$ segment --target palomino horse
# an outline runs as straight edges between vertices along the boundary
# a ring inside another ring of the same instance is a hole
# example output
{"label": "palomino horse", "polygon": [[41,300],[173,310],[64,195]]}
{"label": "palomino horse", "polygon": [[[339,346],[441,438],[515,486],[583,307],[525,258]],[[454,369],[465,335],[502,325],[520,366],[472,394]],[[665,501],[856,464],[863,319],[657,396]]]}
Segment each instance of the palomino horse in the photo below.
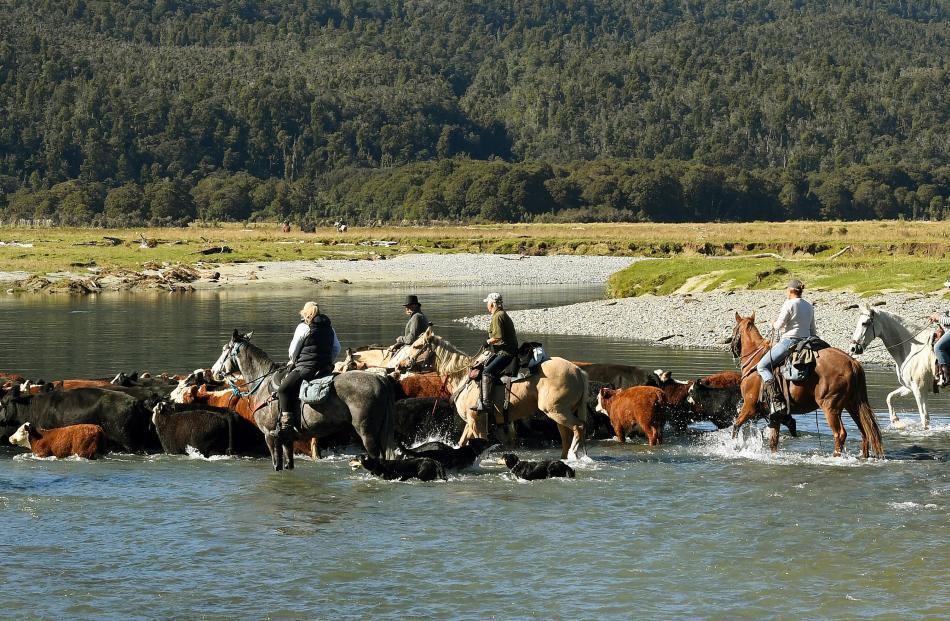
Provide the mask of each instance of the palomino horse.
{"label": "palomino horse", "polygon": [[429,359],[421,356],[418,361],[410,363],[409,359],[411,352],[409,345],[394,351],[390,348],[371,345],[355,349],[347,349],[345,359],[335,365],[334,372],[344,372],[354,370],[368,370],[377,369],[388,372],[396,370],[405,373],[409,371],[417,371],[428,364]]}
{"label": "palomino horse", "polygon": [[[355,371],[335,376],[330,396],[315,409],[308,405],[302,407],[300,430],[304,437],[309,438],[330,434],[351,425],[361,439],[366,452],[376,457],[395,458],[393,393],[390,379],[371,373]],[[249,387],[238,394],[248,398],[253,409],[255,422],[263,433],[276,470],[283,470],[285,455],[287,469],[294,468],[293,441],[276,442],[269,432],[275,428],[279,414],[277,400],[267,403],[270,392],[276,389],[281,368],[270,359],[265,352],[250,342],[252,332],[244,335],[235,330],[231,338],[222,348],[222,353],[211,369],[215,377],[241,374]]]}
{"label": "palomino horse", "polygon": [[[847,435],[841,420],[842,411],[847,409],[862,434],[862,456],[869,457],[869,444],[875,456],[884,457],[880,428],[868,401],[865,374],[861,364],[841,350],[829,347],[820,351],[815,369],[805,382],[788,385],[793,411],[806,412],[819,408],[823,410],[835,441],[834,456],[840,456]],[[732,354],[738,359],[742,378],[740,385],[744,403],[733,428],[733,438],[743,423],[755,414],[761,388],[761,379],[755,369],[756,365],[769,350],[770,344],[756,329],[754,312],[749,318],[735,314],[736,324],[731,341]],[[778,421],[770,420],[770,447],[774,452],[778,447]]]}
{"label": "palomino horse", "polygon": [[886,399],[892,426],[898,426],[902,424],[895,412],[892,400],[895,396],[906,396],[912,393],[917,403],[922,427],[929,428],[929,415],[927,407],[927,399],[934,380],[933,374],[935,357],[931,343],[936,328],[911,328],[906,321],[897,315],[860,306],[860,315],[851,340],[851,354],[861,354],[874,339],[880,338],[894,360],[900,387],[888,394]]}
{"label": "palomino horse", "polygon": [[[508,419],[512,421],[531,417],[539,410],[557,423],[562,442],[562,458],[577,459],[579,449],[586,452],[584,427],[588,418],[588,381],[586,373],[570,362],[561,358],[551,358],[541,364],[538,372],[527,379],[512,383]],[[453,398],[457,413],[467,422],[459,443],[462,447],[472,438],[486,436],[478,430],[478,413],[470,408],[478,401],[480,389],[476,381],[463,386],[474,358],[462,352],[440,337],[433,334],[430,326],[412,345],[412,361],[428,352],[434,352],[434,366],[437,373],[447,377],[447,387],[454,395],[457,388],[462,391]],[[504,393],[502,387],[496,386],[491,399],[496,424],[506,423],[502,407]]]}

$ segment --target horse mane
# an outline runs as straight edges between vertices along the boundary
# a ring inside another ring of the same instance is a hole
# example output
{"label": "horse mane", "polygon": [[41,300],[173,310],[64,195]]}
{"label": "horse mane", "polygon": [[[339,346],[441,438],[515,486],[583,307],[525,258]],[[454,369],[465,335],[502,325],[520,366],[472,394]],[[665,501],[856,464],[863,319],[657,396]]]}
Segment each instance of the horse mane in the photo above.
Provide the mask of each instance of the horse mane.
{"label": "horse mane", "polygon": [[472,358],[472,356],[461,350],[455,346],[450,342],[444,338],[433,334],[432,337],[433,342],[437,345],[443,347],[453,353],[464,356],[468,358]]}
{"label": "horse mane", "polygon": [[901,316],[894,313],[882,310],[872,309],[869,306],[868,310],[874,312],[872,314],[883,315],[890,319],[913,334],[918,334],[926,330],[929,326],[922,327],[918,324]]}

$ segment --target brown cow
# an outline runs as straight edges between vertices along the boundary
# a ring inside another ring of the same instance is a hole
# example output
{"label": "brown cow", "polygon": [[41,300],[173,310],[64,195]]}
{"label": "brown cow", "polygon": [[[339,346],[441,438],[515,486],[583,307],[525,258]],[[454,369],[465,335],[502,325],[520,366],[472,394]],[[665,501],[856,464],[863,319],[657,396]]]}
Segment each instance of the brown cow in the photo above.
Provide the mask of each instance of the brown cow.
{"label": "brown cow", "polygon": [[405,398],[440,397],[447,397],[451,396],[446,390],[443,376],[442,378],[438,373],[420,373],[401,376],[398,381],[402,388]]}
{"label": "brown cow", "polygon": [[51,457],[63,458],[73,455],[88,459],[95,459],[98,455],[106,453],[107,439],[101,426],[93,424],[80,424],[50,429],[36,429],[28,422],[22,425],[9,439],[10,443],[28,448],[38,457]]}
{"label": "brown cow", "polygon": [[598,394],[596,410],[609,417],[618,441],[624,443],[630,432],[638,429],[646,436],[650,445],[662,444],[662,432],[667,405],[667,401],[663,391],[655,387],[637,386],[618,390],[603,387]]}

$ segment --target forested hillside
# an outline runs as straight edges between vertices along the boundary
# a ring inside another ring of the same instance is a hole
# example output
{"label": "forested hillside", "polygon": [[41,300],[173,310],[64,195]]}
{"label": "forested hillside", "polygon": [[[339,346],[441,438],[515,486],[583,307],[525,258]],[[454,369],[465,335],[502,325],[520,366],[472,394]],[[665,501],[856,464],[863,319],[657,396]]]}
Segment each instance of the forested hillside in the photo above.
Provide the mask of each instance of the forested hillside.
{"label": "forested hillside", "polygon": [[944,0],[482,0],[131,0],[123,3],[88,0],[5,0],[0,6],[0,219],[51,218],[60,223],[173,223],[196,217],[219,219],[348,217],[357,221],[452,219],[525,220],[665,220],[911,217],[950,218],[950,4]]}

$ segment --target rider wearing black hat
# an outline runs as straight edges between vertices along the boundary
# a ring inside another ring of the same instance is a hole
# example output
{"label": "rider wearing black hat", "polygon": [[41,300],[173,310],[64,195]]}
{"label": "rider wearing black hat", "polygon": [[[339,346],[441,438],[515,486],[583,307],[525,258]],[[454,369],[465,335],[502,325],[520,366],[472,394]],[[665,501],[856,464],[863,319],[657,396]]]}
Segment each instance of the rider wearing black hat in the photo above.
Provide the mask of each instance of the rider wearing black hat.
{"label": "rider wearing black hat", "polygon": [[404,335],[397,338],[394,349],[413,343],[427,328],[430,325],[428,320],[421,310],[421,305],[416,295],[407,295],[405,304],[403,305],[405,309],[405,313],[409,316]]}

